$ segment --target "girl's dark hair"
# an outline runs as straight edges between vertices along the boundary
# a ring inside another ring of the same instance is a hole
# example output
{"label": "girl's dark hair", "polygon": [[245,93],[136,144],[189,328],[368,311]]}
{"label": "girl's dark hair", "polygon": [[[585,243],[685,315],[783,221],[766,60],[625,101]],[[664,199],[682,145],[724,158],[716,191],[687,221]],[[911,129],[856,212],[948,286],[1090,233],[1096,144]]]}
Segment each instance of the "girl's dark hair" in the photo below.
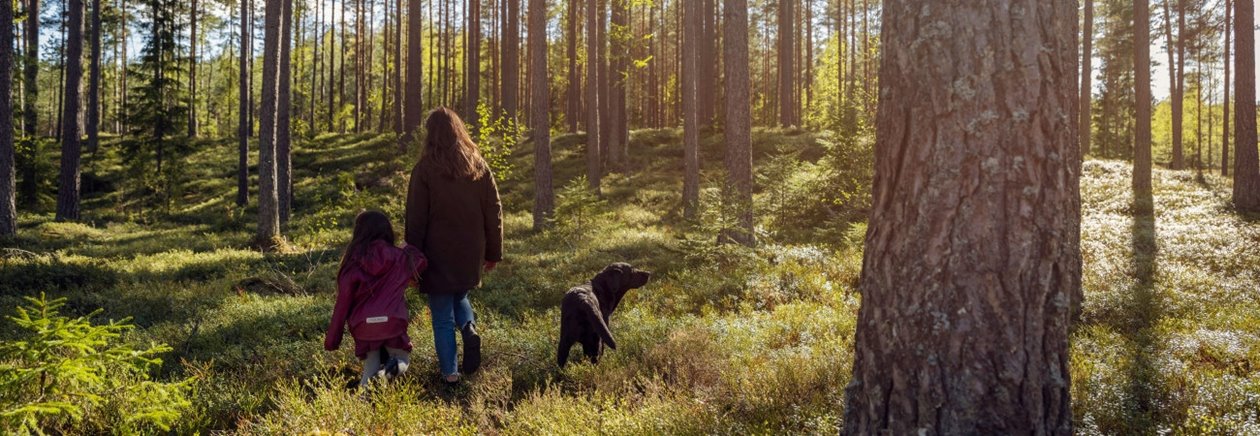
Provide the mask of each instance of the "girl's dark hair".
{"label": "girl's dark hair", "polygon": [[350,263],[363,255],[373,242],[383,241],[392,245],[396,244],[396,236],[389,218],[383,213],[379,211],[366,211],[361,213],[356,217],[351,240],[342,257],[339,269],[338,276],[342,274]]}
{"label": "girl's dark hair", "polygon": [[454,110],[444,107],[438,107],[429,114],[425,127],[427,132],[421,162],[434,169],[441,175],[453,178],[478,180],[488,172],[488,165],[479,152],[477,144],[473,141],[462,120]]}

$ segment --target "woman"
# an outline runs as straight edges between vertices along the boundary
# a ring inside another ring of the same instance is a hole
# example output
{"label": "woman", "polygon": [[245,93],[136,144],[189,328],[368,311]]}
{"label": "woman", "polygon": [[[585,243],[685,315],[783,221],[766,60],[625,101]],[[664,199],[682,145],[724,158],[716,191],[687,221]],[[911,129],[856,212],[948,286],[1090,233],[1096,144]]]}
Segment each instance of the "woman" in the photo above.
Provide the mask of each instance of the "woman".
{"label": "woman", "polygon": [[421,159],[412,171],[406,207],[406,242],[419,248],[428,256],[429,266],[421,275],[420,292],[427,294],[441,375],[446,383],[457,383],[461,376],[456,363],[455,329],[457,325],[462,335],[464,347],[463,371],[468,374],[475,372],[481,364],[480,339],[474,328],[474,314],[467,298],[469,291],[480,285],[481,268],[491,271],[502,258],[502,228],[501,205],[493,175],[458,115],[449,108],[438,108],[431,112],[426,122],[427,133]]}

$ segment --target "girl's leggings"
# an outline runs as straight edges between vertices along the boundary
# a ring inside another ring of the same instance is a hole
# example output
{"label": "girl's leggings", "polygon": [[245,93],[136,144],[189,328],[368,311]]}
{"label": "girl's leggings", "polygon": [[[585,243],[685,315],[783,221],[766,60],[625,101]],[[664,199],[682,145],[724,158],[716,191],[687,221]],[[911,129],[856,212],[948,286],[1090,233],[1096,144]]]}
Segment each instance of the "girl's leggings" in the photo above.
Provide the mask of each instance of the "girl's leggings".
{"label": "girl's leggings", "polygon": [[[409,351],[386,347],[368,352],[366,359],[362,361],[363,370],[360,386],[365,387],[373,377],[382,372],[385,372],[386,377],[391,378],[405,372],[409,364]],[[387,358],[382,361],[382,354],[387,354]],[[383,349],[385,353],[381,353]]]}

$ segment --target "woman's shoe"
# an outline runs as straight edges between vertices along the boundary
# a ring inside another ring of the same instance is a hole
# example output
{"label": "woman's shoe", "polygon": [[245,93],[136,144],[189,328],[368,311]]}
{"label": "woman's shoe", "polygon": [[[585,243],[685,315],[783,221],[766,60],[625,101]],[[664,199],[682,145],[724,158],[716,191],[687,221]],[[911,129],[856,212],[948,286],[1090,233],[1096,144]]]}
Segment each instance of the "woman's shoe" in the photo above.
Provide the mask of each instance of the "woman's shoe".
{"label": "woman's shoe", "polygon": [[481,363],[481,339],[475,330],[473,323],[469,322],[461,329],[464,351],[462,366],[464,374],[472,374],[479,370]]}
{"label": "woman's shoe", "polygon": [[456,373],[441,377],[442,381],[449,386],[452,386],[458,384],[461,378],[460,373]]}

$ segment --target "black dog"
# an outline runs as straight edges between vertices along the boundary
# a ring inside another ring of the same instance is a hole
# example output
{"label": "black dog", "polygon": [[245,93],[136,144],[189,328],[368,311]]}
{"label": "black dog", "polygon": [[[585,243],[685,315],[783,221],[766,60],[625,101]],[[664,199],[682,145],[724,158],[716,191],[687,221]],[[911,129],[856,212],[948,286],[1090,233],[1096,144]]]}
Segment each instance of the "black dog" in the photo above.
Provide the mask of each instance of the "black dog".
{"label": "black dog", "polygon": [[611,349],[617,348],[609,327],[609,318],[624,296],[630,290],[644,286],[650,278],[651,273],[638,270],[626,263],[615,263],[608,266],[588,283],[570,289],[564,296],[561,306],[561,326],[557,362],[561,369],[566,365],[570,349],[576,343],[581,343],[585,354],[593,363],[597,363],[604,344]]}

